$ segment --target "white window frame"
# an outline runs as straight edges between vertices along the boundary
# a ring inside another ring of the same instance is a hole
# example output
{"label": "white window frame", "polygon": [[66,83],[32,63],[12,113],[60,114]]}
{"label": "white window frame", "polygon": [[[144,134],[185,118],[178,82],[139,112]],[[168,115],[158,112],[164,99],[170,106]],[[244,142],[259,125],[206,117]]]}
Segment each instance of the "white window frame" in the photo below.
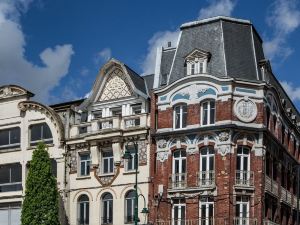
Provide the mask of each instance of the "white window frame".
{"label": "white window frame", "polygon": [[[186,202],[185,204],[184,199],[175,199],[177,200],[173,200],[172,209],[172,225],[180,225],[185,224],[186,216]],[[178,218],[175,218],[175,208],[178,207]],[[182,213],[182,209],[184,208],[184,218],[181,218]],[[174,201],[179,201],[175,203],[174,202]]]}
{"label": "white window frame", "polygon": [[[207,69],[207,58],[196,58],[193,60],[188,60],[187,63],[187,75],[194,75],[201,74],[205,74]],[[194,65],[194,69],[193,67]]]}
{"label": "white window frame", "polygon": [[[205,126],[214,125],[216,121],[216,103],[215,99],[208,99],[201,102],[201,111],[200,109],[201,116],[200,114],[201,122],[201,126]],[[207,124],[202,123],[204,122],[204,110],[203,106],[206,102],[207,104]],[[214,102],[214,120],[212,124],[210,120],[212,110],[211,103],[212,102]]]}
{"label": "white window frame", "polygon": [[[215,157],[214,150],[212,149],[213,153],[209,153],[209,151],[211,148],[212,147],[207,146],[200,149],[200,172],[204,172],[205,172],[205,177],[202,176],[203,174],[201,173],[201,175],[200,179],[206,179],[204,180],[209,181],[209,179],[215,179],[213,178],[215,177],[210,177],[211,173],[210,174],[211,170],[213,173],[215,170]],[[210,168],[210,158],[213,158],[213,168],[212,170],[208,169]],[[204,171],[202,167],[202,166],[204,159],[206,162],[206,167]],[[202,154],[202,151],[205,150],[207,151],[207,154]],[[214,176],[214,172],[213,175]]]}
{"label": "white window frame", "polygon": [[[248,183],[246,182],[250,181],[250,163],[251,163],[250,159],[251,155],[250,148],[246,146],[241,146],[243,145],[239,146],[238,146],[237,150],[236,159],[236,165],[238,165],[238,160],[240,160],[240,168],[236,168],[237,171],[240,171],[240,176],[243,176],[238,178],[241,180],[242,178],[242,181]],[[245,149],[249,150],[248,151],[248,154],[245,154],[243,151]],[[247,161],[247,166],[244,165],[244,159],[248,160]],[[242,150],[242,153],[238,153],[238,151],[241,147]],[[245,168],[246,167],[248,168]]]}
{"label": "white window frame", "polygon": [[[210,198],[208,197],[202,197],[204,198],[200,199],[200,206],[199,211],[200,219],[199,224],[202,225],[213,225],[214,213],[214,201],[210,200]],[[209,208],[212,204],[213,214],[210,218],[209,213]],[[202,206],[205,206],[205,215],[202,215]]]}
{"label": "white window frame", "polygon": [[[247,225],[249,225],[249,221],[250,209],[250,205],[249,198],[245,196],[240,196],[236,198],[241,200],[236,200],[236,208],[235,206],[237,220],[238,220],[238,224]],[[243,217],[244,211],[244,206],[246,206],[246,217]],[[236,210],[239,208],[239,211]],[[239,215],[238,217],[237,215],[238,213]],[[247,220],[244,220],[245,219]]]}
{"label": "white window frame", "polygon": [[[187,122],[186,120],[185,122],[186,126],[184,128],[183,125],[183,107],[186,107],[186,113],[187,115],[188,107],[187,109],[187,104],[178,104],[173,107],[173,126],[174,130],[177,130],[186,128],[187,124]],[[177,117],[176,108],[178,107],[180,108],[179,115],[179,128],[176,128],[176,115]],[[186,115],[186,119],[187,121],[187,116]]]}
{"label": "white window frame", "polygon": [[[113,150],[109,148],[110,149],[103,149],[101,153],[101,160],[102,164],[101,169],[101,174],[112,174],[114,173],[114,162]],[[102,156],[104,155],[102,154],[106,152],[112,152],[112,156],[106,157]],[[105,170],[104,165],[105,167],[105,165],[104,161],[107,160],[109,161],[107,163],[108,167],[108,171],[110,172],[104,172]],[[109,171],[110,169],[111,163],[113,164],[112,166],[113,170],[113,171]],[[112,162],[111,161],[112,158]]]}
{"label": "white window frame", "polygon": [[129,224],[130,222],[129,220],[128,222],[127,213],[128,215],[127,211],[128,213],[127,205],[127,201],[130,201],[131,207],[131,213],[130,217],[131,215],[133,222],[134,220],[135,204],[135,197],[127,197],[128,193],[132,191],[135,192],[134,190],[131,190],[127,192],[125,196],[125,220],[126,218],[125,224]]}
{"label": "white window frame", "polygon": [[[90,173],[91,157],[89,152],[84,152],[86,153],[79,153],[79,161],[78,159],[79,163],[79,171],[78,176],[82,177],[87,176],[91,175],[90,174]],[[82,173],[81,175],[82,161],[84,164],[85,171],[84,176]],[[83,160],[81,160],[82,155],[83,156],[85,156],[88,155],[89,157],[89,159]],[[89,171],[87,171],[87,167],[89,166]]]}
{"label": "white window frame", "polygon": [[[8,127],[10,128],[1,129],[0,132],[6,132],[7,130],[8,134],[8,142],[10,142],[6,145],[0,145],[0,151],[8,148],[20,148],[21,144],[21,128],[19,127]],[[19,129],[20,136],[19,134],[19,142],[17,143],[11,143],[11,134],[13,129],[14,129],[17,128]]]}
{"label": "white window frame", "polygon": [[[172,163],[172,182],[175,187],[179,188],[183,188],[184,186],[185,185],[181,182],[186,182],[187,177],[186,176],[187,164],[187,160],[186,155],[184,156],[182,156],[182,152],[185,150],[179,149],[173,152]],[[175,157],[174,155],[178,150],[180,155],[179,157]],[[174,171],[176,170],[176,164],[178,164],[178,172]],[[183,163],[186,165],[184,165],[185,171],[183,169]],[[184,174],[186,175],[183,175]]]}
{"label": "white window frame", "polygon": [[[126,160],[125,161],[125,169],[127,172],[136,170],[135,165],[136,167],[136,163],[135,160],[137,160],[137,165],[138,168],[139,166],[139,154],[136,155],[135,152],[135,150],[133,150],[129,153],[131,154],[131,158]],[[129,162],[132,162],[132,167],[129,168]],[[135,156],[137,156],[137,159],[136,158]],[[138,152],[138,149],[137,150]]]}
{"label": "white window frame", "polygon": [[[102,216],[101,220],[101,224],[113,224],[113,214],[114,216],[113,210],[114,212],[113,207],[113,197],[111,193],[107,192],[103,194],[101,200],[101,216]],[[109,207],[110,203],[112,206],[112,213],[111,211],[112,216],[111,221],[112,219],[111,223],[106,223],[103,221],[104,215],[105,214],[106,214],[106,218],[111,218],[109,217],[110,211]],[[103,199],[103,198],[106,194],[110,194],[112,198],[110,199]],[[104,207],[106,203],[106,209],[107,209],[105,213],[104,211]]]}
{"label": "white window frame", "polygon": [[[78,198],[77,205],[77,224],[80,225],[89,225],[90,223],[90,204],[89,200],[87,201],[78,201],[81,196]],[[84,224],[80,223],[80,210],[81,204],[83,205],[84,213],[84,219],[83,217],[84,223],[82,223]],[[89,209],[89,214],[87,215],[87,204]],[[88,216],[88,219],[89,223],[86,223],[87,218],[86,216]]]}

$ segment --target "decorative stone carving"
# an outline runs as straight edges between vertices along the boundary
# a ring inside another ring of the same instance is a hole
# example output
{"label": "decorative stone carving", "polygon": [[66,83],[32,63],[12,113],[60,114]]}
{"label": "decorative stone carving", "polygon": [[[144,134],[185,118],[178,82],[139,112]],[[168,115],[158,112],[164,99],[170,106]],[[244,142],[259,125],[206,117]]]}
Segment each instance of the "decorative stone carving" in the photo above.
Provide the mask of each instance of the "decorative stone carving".
{"label": "decorative stone carving", "polygon": [[220,156],[226,156],[226,154],[230,153],[230,146],[226,145],[222,145],[218,147],[218,153],[222,155]]}
{"label": "decorative stone carving", "polygon": [[159,162],[165,162],[163,161],[167,160],[168,156],[168,151],[161,151],[157,152],[157,160],[161,161]]}
{"label": "decorative stone carving", "polygon": [[139,141],[138,144],[139,161],[140,164],[147,164],[147,149],[145,141]]}
{"label": "decorative stone carving", "polygon": [[198,147],[199,146],[193,145],[189,145],[186,150],[187,154],[192,155],[196,154],[199,150]]}
{"label": "decorative stone carving", "polygon": [[257,107],[255,103],[247,97],[237,100],[234,106],[234,111],[239,120],[240,120],[247,123],[251,122],[256,118],[257,114]]}
{"label": "decorative stone carving", "polygon": [[221,132],[219,135],[219,140],[220,142],[224,142],[228,140],[229,138],[229,133],[227,132]]}
{"label": "decorative stone carving", "polygon": [[[10,86],[5,86],[1,88],[0,89],[0,98],[7,98],[11,97],[16,96],[24,95],[28,93],[26,90],[18,86],[14,85],[8,85]],[[33,95],[34,94],[29,93],[32,97]]]}
{"label": "decorative stone carving", "polygon": [[158,148],[163,149],[165,149],[167,146],[167,141],[164,139],[162,139],[158,141],[157,144]]}
{"label": "decorative stone carving", "polygon": [[129,86],[125,79],[125,75],[123,73],[120,69],[115,69],[109,76],[111,77],[107,80],[102,93],[99,99],[101,101],[116,99],[124,97],[127,97],[132,95],[132,91]]}

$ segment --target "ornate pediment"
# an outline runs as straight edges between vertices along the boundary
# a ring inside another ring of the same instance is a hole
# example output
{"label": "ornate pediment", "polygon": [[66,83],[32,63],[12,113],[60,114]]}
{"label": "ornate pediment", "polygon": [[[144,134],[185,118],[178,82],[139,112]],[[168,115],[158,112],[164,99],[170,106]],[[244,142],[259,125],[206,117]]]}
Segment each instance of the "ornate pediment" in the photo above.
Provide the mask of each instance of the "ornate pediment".
{"label": "ornate pediment", "polygon": [[18,96],[26,95],[30,95],[31,98],[34,95],[23,88],[15,85],[9,85],[7,86],[0,87],[0,99],[13,97]]}
{"label": "ornate pediment", "polygon": [[108,75],[109,77],[106,81],[102,92],[98,100],[99,101],[104,101],[116,99],[121,98],[128,97],[132,95],[132,91],[130,86],[127,81],[125,76],[121,69],[115,69],[112,73]]}
{"label": "ornate pediment", "polygon": [[192,60],[204,58],[208,59],[208,61],[209,61],[211,54],[208,52],[198,49],[195,49],[191,52],[185,57],[186,61],[190,61]]}

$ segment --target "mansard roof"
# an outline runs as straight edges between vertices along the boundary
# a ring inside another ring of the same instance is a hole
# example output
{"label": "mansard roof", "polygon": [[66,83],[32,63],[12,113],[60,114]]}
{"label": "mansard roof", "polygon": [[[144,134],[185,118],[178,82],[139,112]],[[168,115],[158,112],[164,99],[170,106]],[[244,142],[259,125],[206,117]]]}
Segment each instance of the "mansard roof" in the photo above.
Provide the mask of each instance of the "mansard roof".
{"label": "mansard roof", "polygon": [[215,17],[207,19],[182,24],[177,47],[172,49],[162,49],[159,73],[157,76],[160,81],[167,79],[166,83],[170,84],[182,78],[186,75],[186,68],[184,62],[185,57],[195,49],[199,49],[202,51],[211,53],[210,61],[207,66],[207,73],[217,77],[225,77],[256,81],[261,81],[261,74],[258,63],[259,61],[264,59],[264,56],[261,39],[250,21],[226,17]]}
{"label": "mansard roof", "polygon": [[34,94],[22,87],[17,85],[5,85],[0,87],[0,99],[4,99],[9,98],[20,96],[25,96],[29,97],[29,98],[34,96]]}

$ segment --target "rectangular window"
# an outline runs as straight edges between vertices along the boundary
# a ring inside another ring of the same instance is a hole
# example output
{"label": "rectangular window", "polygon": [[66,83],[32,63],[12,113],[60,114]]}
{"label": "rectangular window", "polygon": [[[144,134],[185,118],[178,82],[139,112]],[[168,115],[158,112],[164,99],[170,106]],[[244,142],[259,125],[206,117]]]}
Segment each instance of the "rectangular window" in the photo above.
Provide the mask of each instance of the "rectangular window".
{"label": "rectangular window", "polygon": [[187,124],[187,105],[183,104],[185,105],[178,105],[174,107],[173,118],[174,116],[174,128],[177,129],[185,128]]}
{"label": "rectangular window", "polygon": [[79,155],[80,159],[80,176],[88,176],[90,173],[90,164],[91,160],[90,158],[90,154],[81,154],[83,155]]}
{"label": "rectangular window", "polygon": [[130,159],[127,159],[126,162],[126,171],[131,171],[136,169],[136,166],[138,166],[138,157],[135,153],[135,150],[133,146],[128,146],[129,150],[129,151],[131,155]]}
{"label": "rectangular window", "polygon": [[132,112],[134,115],[139,114],[142,112],[142,105],[140,104],[134,104],[136,105],[132,105]]}
{"label": "rectangular window", "polygon": [[120,107],[115,107],[117,108],[112,108],[111,111],[111,115],[114,116],[121,116],[122,114],[122,108]]}
{"label": "rectangular window", "polygon": [[184,200],[179,199],[175,199],[173,204],[172,217],[172,224],[175,225],[183,225],[185,224],[185,220],[186,206]]}
{"label": "rectangular window", "polygon": [[22,190],[22,168],[21,164],[18,163],[14,164],[0,165],[0,192],[4,192],[17,191]]}
{"label": "rectangular window", "polygon": [[240,196],[242,197],[237,197],[236,202],[236,213],[235,224],[248,225],[249,225],[249,198],[244,196]]}
{"label": "rectangular window", "polygon": [[204,126],[206,125],[210,125],[215,124],[215,101],[213,100],[208,100],[210,101],[206,101],[201,104],[201,115],[202,121],[201,119],[202,124],[200,124]]}
{"label": "rectangular window", "polygon": [[200,214],[201,212],[201,225],[213,225],[214,223],[213,219],[214,215],[214,202],[212,198],[206,197],[202,197],[201,200],[200,205],[201,209]]}
{"label": "rectangular window", "polygon": [[111,150],[107,151],[103,151],[102,154],[102,173],[105,174],[113,173],[114,171],[114,166],[113,151]]}
{"label": "rectangular window", "polygon": [[16,148],[20,148],[20,129],[19,127],[15,127],[15,128],[6,129],[4,130],[0,130],[0,151],[1,149]]}
{"label": "rectangular window", "polygon": [[21,223],[21,203],[1,203],[0,206],[0,224],[7,225],[20,225]]}
{"label": "rectangular window", "polygon": [[53,142],[52,134],[50,129],[48,125],[46,123],[43,123],[39,124],[35,124],[30,126],[30,145],[33,146],[37,145],[41,141],[47,144],[52,144]]}

